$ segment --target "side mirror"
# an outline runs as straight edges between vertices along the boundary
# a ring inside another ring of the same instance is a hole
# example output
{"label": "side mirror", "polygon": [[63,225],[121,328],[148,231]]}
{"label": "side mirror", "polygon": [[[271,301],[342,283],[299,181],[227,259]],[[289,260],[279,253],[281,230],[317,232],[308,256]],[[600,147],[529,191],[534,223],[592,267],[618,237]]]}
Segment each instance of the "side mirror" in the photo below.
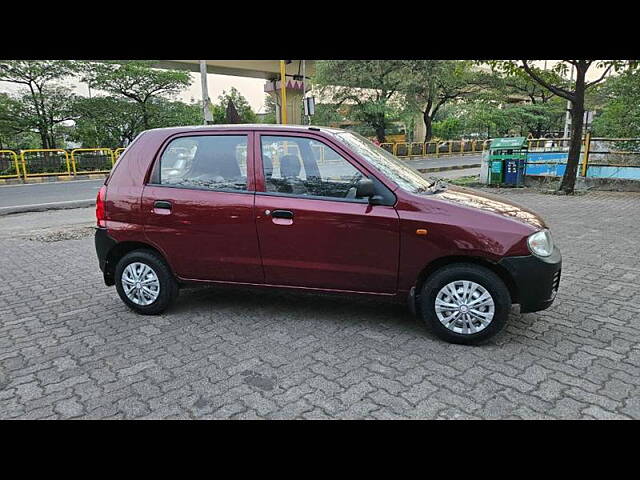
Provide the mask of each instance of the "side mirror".
{"label": "side mirror", "polygon": [[375,186],[372,180],[368,178],[362,178],[357,182],[356,193],[356,198],[364,198],[368,197],[370,198],[375,195]]}

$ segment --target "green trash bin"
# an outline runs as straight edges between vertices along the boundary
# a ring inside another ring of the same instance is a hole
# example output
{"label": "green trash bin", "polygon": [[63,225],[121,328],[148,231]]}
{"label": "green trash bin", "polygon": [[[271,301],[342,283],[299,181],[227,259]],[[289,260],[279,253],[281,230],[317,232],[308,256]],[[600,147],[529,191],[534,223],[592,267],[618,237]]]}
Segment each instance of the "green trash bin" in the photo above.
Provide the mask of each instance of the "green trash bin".
{"label": "green trash bin", "polygon": [[505,184],[521,186],[523,183],[528,150],[528,143],[526,137],[507,137],[505,138],[497,138],[492,141],[489,149],[490,175],[489,184]]}
{"label": "green trash bin", "polygon": [[490,177],[489,180],[489,184],[501,184],[503,181],[503,161],[500,159],[491,159],[489,162],[489,173]]}

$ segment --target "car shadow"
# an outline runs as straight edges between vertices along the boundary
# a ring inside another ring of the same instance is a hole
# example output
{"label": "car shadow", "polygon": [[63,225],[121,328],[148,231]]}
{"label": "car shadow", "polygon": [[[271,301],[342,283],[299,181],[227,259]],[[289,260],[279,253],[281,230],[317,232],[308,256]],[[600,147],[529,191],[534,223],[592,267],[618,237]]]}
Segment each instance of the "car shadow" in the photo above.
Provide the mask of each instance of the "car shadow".
{"label": "car shadow", "polygon": [[278,320],[283,322],[301,321],[317,323],[318,327],[348,323],[371,327],[377,330],[399,330],[395,333],[425,335],[435,338],[421,321],[412,315],[406,305],[395,303],[389,299],[381,299],[373,296],[345,295],[298,291],[270,290],[255,288],[232,288],[216,286],[191,286],[181,290],[179,298],[166,313],[167,316],[189,314],[197,317],[204,316],[209,317],[212,310],[241,319],[270,320]]}

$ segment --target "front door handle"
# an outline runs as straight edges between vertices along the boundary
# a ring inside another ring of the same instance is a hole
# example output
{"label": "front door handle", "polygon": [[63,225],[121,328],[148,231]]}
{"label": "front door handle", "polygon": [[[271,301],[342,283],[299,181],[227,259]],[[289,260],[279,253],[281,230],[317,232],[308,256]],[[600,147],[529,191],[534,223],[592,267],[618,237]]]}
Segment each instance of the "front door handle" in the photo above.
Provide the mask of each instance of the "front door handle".
{"label": "front door handle", "polygon": [[284,210],[275,210],[271,212],[271,216],[274,218],[289,219],[293,219],[294,215],[292,211]]}
{"label": "front door handle", "polygon": [[171,210],[172,206],[171,202],[167,201],[155,201],[154,204],[154,208],[161,209]]}

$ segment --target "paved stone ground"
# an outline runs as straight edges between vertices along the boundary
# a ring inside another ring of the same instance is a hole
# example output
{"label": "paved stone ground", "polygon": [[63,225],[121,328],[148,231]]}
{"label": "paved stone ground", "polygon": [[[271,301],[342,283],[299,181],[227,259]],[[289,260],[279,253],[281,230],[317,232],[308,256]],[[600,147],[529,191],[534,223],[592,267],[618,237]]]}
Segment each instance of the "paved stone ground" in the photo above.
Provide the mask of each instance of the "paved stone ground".
{"label": "paved stone ground", "polygon": [[[518,315],[516,307],[506,330],[485,346],[471,347],[451,345],[438,340],[401,307],[363,299],[197,288],[183,291],[175,307],[162,316],[146,317],[133,314],[120,302],[114,289],[103,286],[91,239],[77,224],[64,234],[36,235],[18,225],[42,213],[5,217],[0,232],[0,418],[557,418],[640,419],[640,194],[594,193],[571,198],[505,189],[501,193],[540,211],[548,218],[564,256],[563,277],[556,303],[546,312]],[[64,223],[60,211],[51,223],[58,226]]]}

